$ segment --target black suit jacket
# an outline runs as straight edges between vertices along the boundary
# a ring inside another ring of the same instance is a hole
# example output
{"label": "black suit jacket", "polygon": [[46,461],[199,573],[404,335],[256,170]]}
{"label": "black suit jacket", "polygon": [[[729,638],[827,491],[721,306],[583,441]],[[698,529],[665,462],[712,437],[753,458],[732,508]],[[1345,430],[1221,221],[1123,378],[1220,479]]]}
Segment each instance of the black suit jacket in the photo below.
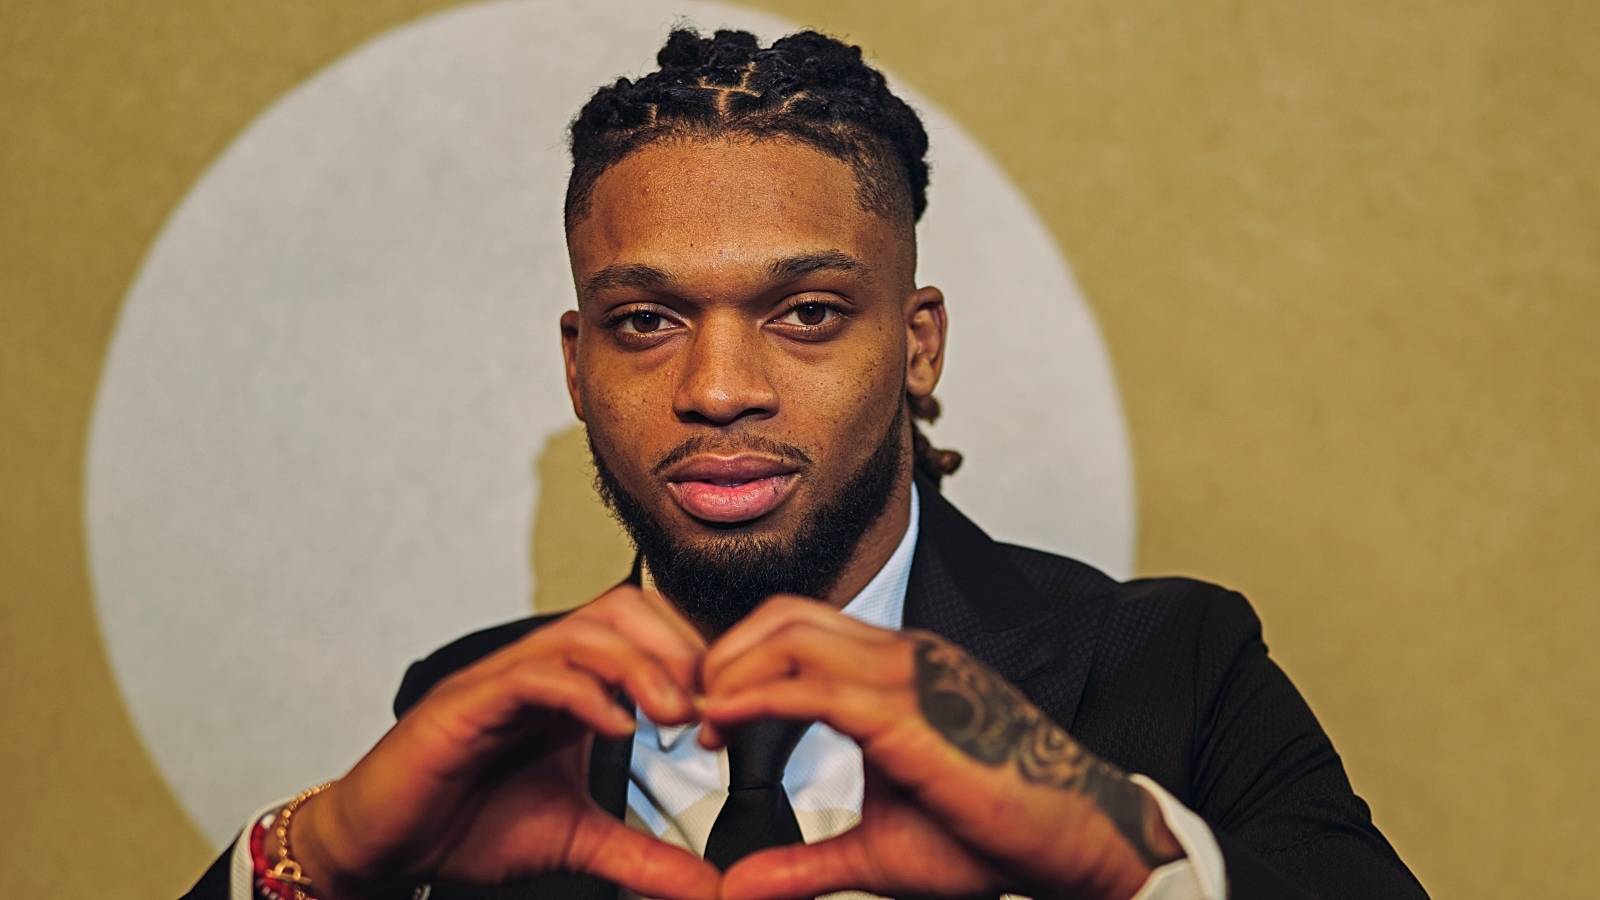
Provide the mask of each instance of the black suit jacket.
{"label": "black suit jacket", "polygon": [[[1299,693],[1268,656],[1257,618],[1243,596],[1189,579],[1144,579],[1121,583],[1075,560],[994,541],[926,484],[919,482],[921,521],[904,609],[904,627],[934,631],[987,663],[1093,752],[1124,769],[1151,777],[1209,823],[1223,851],[1231,898],[1420,898],[1426,894],[1371,821],[1368,807],[1352,790],[1336,752]],[[542,615],[459,638],[408,669],[395,702],[396,715],[402,715],[440,679],[556,618]],[[589,878],[558,876],[492,891],[436,884],[434,900],[466,898],[615,898],[615,888]],[[589,784],[597,803],[620,818],[624,813],[631,742],[596,741]],[[188,896],[197,900],[226,900],[227,852]]]}

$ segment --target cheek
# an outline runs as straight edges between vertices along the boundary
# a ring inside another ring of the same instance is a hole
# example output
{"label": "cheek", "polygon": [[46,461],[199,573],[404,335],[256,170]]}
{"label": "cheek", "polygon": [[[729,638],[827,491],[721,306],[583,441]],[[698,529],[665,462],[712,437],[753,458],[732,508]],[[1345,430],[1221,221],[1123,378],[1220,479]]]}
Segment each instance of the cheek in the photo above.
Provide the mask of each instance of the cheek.
{"label": "cheek", "polygon": [[818,436],[818,443],[825,440],[840,460],[862,460],[875,449],[879,437],[904,397],[904,376],[903,339],[898,334],[878,332],[863,341],[858,351],[838,358],[830,365],[799,366],[794,372],[785,391],[785,401],[807,424],[807,430]]}
{"label": "cheek", "polygon": [[862,414],[871,419],[880,419],[893,413],[894,408],[903,402],[906,366],[904,328],[882,326],[872,334],[871,352],[863,354],[850,376],[853,387],[847,386],[846,390],[853,390],[859,399],[873,398],[877,403],[863,402]]}
{"label": "cheek", "polygon": [[641,377],[637,373],[613,371],[598,367],[581,376],[586,424],[591,435],[608,450],[607,459],[614,466],[632,466],[635,460],[649,455],[664,421],[670,421],[670,394],[664,392],[654,379]]}

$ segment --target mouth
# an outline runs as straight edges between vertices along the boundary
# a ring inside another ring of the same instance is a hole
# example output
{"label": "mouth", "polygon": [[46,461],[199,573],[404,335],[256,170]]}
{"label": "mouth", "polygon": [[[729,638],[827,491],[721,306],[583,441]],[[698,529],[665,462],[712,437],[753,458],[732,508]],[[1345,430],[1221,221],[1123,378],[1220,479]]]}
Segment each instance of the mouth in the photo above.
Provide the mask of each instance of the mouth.
{"label": "mouth", "polygon": [[743,454],[730,457],[694,456],[666,472],[669,494],[690,517],[714,524],[734,524],[752,521],[770,513],[786,500],[799,480],[795,466],[778,459],[762,455]]}

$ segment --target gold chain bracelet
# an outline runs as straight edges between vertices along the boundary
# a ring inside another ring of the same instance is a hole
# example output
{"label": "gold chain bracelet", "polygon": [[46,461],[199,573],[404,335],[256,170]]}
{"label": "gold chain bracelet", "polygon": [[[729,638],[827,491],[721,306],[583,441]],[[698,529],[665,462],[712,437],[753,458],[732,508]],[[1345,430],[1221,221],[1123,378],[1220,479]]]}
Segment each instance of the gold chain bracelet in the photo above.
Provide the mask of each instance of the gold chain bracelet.
{"label": "gold chain bracelet", "polygon": [[273,832],[277,847],[277,860],[266,876],[291,886],[294,893],[294,900],[310,900],[303,888],[312,885],[311,879],[304,874],[301,866],[292,856],[289,834],[290,823],[295,813],[307,800],[327,789],[334,782],[330,781],[304,790],[281,809],[275,817]]}

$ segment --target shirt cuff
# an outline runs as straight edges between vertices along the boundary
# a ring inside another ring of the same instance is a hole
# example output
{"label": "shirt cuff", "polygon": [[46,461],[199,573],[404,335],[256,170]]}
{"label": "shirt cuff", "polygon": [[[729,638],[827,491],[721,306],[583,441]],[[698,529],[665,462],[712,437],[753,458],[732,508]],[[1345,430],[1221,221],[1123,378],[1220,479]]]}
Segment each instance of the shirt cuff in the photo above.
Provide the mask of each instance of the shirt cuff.
{"label": "shirt cuff", "polygon": [[230,869],[229,892],[230,900],[256,900],[254,863],[250,845],[252,832],[255,826],[271,816],[278,810],[291,801],[294,797],[286,797],[262,808],[246,822],[237,841],[233,846]]}
{"label": "shirt cuff", "polygon": [[1224,900],[1227,895],[1223,857],[1212,831],[1204,821],[1151,779],[1134,773],[1129,779],[1144,789],[1156,800],[1165,824],[1186,853],[1186,858],[1169,863],[1154,870],[1133,900]]}

